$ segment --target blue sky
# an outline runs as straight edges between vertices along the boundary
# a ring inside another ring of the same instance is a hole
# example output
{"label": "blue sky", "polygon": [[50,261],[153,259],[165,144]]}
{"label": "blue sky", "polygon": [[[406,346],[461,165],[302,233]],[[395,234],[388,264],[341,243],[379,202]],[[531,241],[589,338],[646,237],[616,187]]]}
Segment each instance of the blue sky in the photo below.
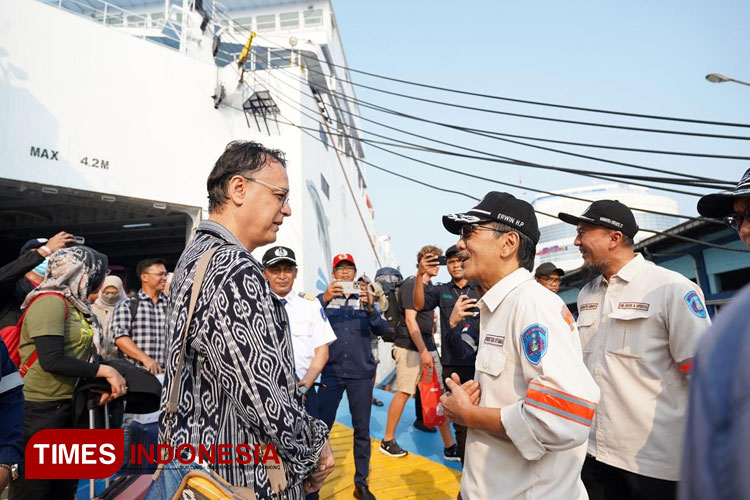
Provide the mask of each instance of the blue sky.
{"label": "blue sky", "polygon": [[[378,1],[332,0],[350,67],[403,79],[515,98],[613,110],[750,124],[750,88],[732,83],[712,84],[703,78],[713,71],[750,81],[750,30],[750,1],[689,1],[632,2]],[[453,109],[357,89],[357,98],[434,120],[515,134],[632,147],[750,156],[750,141],[687,137],[560,124]],[[392,235],[394,252],[406,274],[412,272],[417,250],[431,242],[446,248],[456,240],[441,227],[440,214],[471,208],[472,201],[455,195],[439,193],[368,167],[369,190],[374,203],[377,230]],[[750,136],[749,129],[705,126],[568,111],[442,93],[351,74],[356,82],[419,96],[505,111],[632,126]],[[456,144],[529,161],[589,170],[648,173],[499,142],[362,109],[364,117]],[[562,173],[427,154],[401,151],[448,167],[538,189],[552,190],[590,184],[593,180]],[[688,172],[736,181],[748,166],[747,162],[691,158],[612,151],[556,145],[561,149],[680,172]],[[533,194],[434,170],[368,147],[366,160],[412,177],[479,197],[491,190],[505,190],[531,201]],[[681,214],[694,215],[697,197],[670,194],[678,200]],[[364,122],[363,129],[408,140],[405,136]]]}

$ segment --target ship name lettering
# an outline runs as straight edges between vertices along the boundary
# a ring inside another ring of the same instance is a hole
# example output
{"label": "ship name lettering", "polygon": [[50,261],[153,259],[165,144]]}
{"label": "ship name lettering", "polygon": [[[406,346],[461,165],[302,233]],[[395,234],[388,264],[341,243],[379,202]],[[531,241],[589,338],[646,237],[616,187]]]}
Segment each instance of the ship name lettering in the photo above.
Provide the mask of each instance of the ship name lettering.
{"label": "ship name lettering", "polygon": [[59,161],[58,155],[60,151],[50,150],[34,146],[31,146],[30,151],[30,156],[50,160]]}

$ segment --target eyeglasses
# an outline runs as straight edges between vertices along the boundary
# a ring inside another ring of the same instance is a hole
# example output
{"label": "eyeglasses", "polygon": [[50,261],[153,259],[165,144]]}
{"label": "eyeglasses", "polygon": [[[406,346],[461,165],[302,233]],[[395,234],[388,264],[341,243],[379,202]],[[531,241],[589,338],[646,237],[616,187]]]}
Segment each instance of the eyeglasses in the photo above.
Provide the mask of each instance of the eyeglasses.
{"label": "eyeglasses", "polygon": [[356,267],[347,265],[339,265],[341,266],[337,266],[334,270],[334,272],[338,271],[342,271],[346,270],[347,271],[355,271],[356,269]]}
{"label": "eyeglasses", "polygon": [[270,274],[276,276],[280,274],[292,274],[298,268],[295,266],[285,266],[283,267],[270,267],[266,269]]}
{"label": "eyeglasses", "polygon": [[164,277],[168,276],[168,273],[166,272],[145,272],[141,274],[149,274],[154,275],[160,277]]}
{"label": "eyeglasses", "polygon": [[[282,188],[265,182],[257,179],[253,177],[248,177],[240,174],[240,176],[244,178],[249,181],[257,183],[271,190],[273,195],[275,196],[280,203],[282,207],[289,203],[289,189]],[[276,193],[272,191],[282,191],[280,193]]]}
{"label": "eyeglasses", "polygon": [[741,228],[744,221],[750,221],[750,210],[746,210],[740,214],[735,213],[725,217],[724,221],[729,228],[735,232],[739,232]]}
{"label": "eyeglasses", "polygon": [[468,240],[473,233],[478,230],[488,230],[496,232],[502,234],[510,232],[501,230],[490,227],[473,224],[464,224],[460,230],[460,239]]}

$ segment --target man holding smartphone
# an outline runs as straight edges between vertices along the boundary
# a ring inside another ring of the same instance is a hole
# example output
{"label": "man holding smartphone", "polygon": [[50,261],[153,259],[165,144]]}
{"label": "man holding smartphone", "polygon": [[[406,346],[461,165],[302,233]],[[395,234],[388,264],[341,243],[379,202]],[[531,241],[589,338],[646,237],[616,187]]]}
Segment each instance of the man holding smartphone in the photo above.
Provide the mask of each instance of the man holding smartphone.
{"label": "man holding smartphone", "polygon": [[[431,311],[439,307],[441,331],[441,361],[443,369],[443,378],[449,378],[456,372],[462,381],[472,380],[474,376],[474,367],[476,356],[476,343],[470,353],[457,351],[454,347],[456,343],[450,341],[448,337],[452,335],[462,336],[458,327],[468,332],[472,327],[476,330],[477,323],[466,318],[478,317],[476,302],[478,298],[477,285],[465,278],[457,246],[453,245],[445,253],[445,264],[452,281],[435,285],[428,284],[421,286],[424,276],[437,274],[438,265],[442,265],[438,256],[431,254],[425,255],[419,262],[416,283],[413,292],[413,303],[416,311]],[[454,423],[457,445],[457,450],[445,449],[445,459],[452,460],[456,455],[463,462],[467,429],[463,425]]]}
{"label": "man holding smartphone", "polygon": [[373,389],[372,380],[377,366],[371,351],[370,334],[382,335],[388,330],[388,325],[369,293],[366,287],[359,288],[359,283],[354,281],[356,276],[356,266],[353,256],[349,254],[339,254],[332,260],[333,280],[324,293],[318,296],[338,340],[329,346],[329,359],[321,374],[322,387],[319,392],[319,417],[331,428],[344,391],[346,391],[354,430],[355,483],[354,496],[362,500],[375,500],[368,486],[370,454],[370,436],[369,427]]}
{"label": "man holding smartphone", "polygon": [[[416,414],[421,415],[421,401],[419,397],[418,384],[423,372],[423,368],[427,368],[436,375],[444,391],[442,367],[433,336],[434,315],[432,311],[420,311],[415,308],[413,302],[413,288],[430,282],[430,278],[437,275],[437,266],[431,266],[425,273],[409,278],[399,288],[399,312],[408,330],[408,335],[399,335],[394,342],[394,358],[396,362],[397,380],[398,388],[390,404],[384,437],[381,443],[380,452],[393,457],[405,456],[407,452],[400,447],[395,438],[396,429],[406,403],[410,395],[415,395]],[[454,461],[459,460],[456,443],[450,431],[450,424],[446,422],[439,428],[444,446],[444,459]],[[436,246],[428,245],[421,248],[417,255],[417,262],[421,261],[425,256],[430,255],[432,259],[442,254],[442,250]],[[419,418],[414,425],[421,430],[425,427]]]}

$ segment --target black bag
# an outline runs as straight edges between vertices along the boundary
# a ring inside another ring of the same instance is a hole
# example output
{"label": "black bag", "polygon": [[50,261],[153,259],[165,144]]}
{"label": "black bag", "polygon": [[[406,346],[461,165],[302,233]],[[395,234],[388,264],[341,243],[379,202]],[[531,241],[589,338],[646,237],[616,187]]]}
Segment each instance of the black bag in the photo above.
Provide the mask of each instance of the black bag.
{"label": "black bag", "polygon": [[388,305],[382,312],[388,324],[388,331],[380,337],[387,342],[393,342],[404,332],[408,332],[399,312],[399,304],[398,295],[400,286],[403,281],[403,277],[397,269],[388,267],[377,270],[374,281],[380,284],[387,300]]}

